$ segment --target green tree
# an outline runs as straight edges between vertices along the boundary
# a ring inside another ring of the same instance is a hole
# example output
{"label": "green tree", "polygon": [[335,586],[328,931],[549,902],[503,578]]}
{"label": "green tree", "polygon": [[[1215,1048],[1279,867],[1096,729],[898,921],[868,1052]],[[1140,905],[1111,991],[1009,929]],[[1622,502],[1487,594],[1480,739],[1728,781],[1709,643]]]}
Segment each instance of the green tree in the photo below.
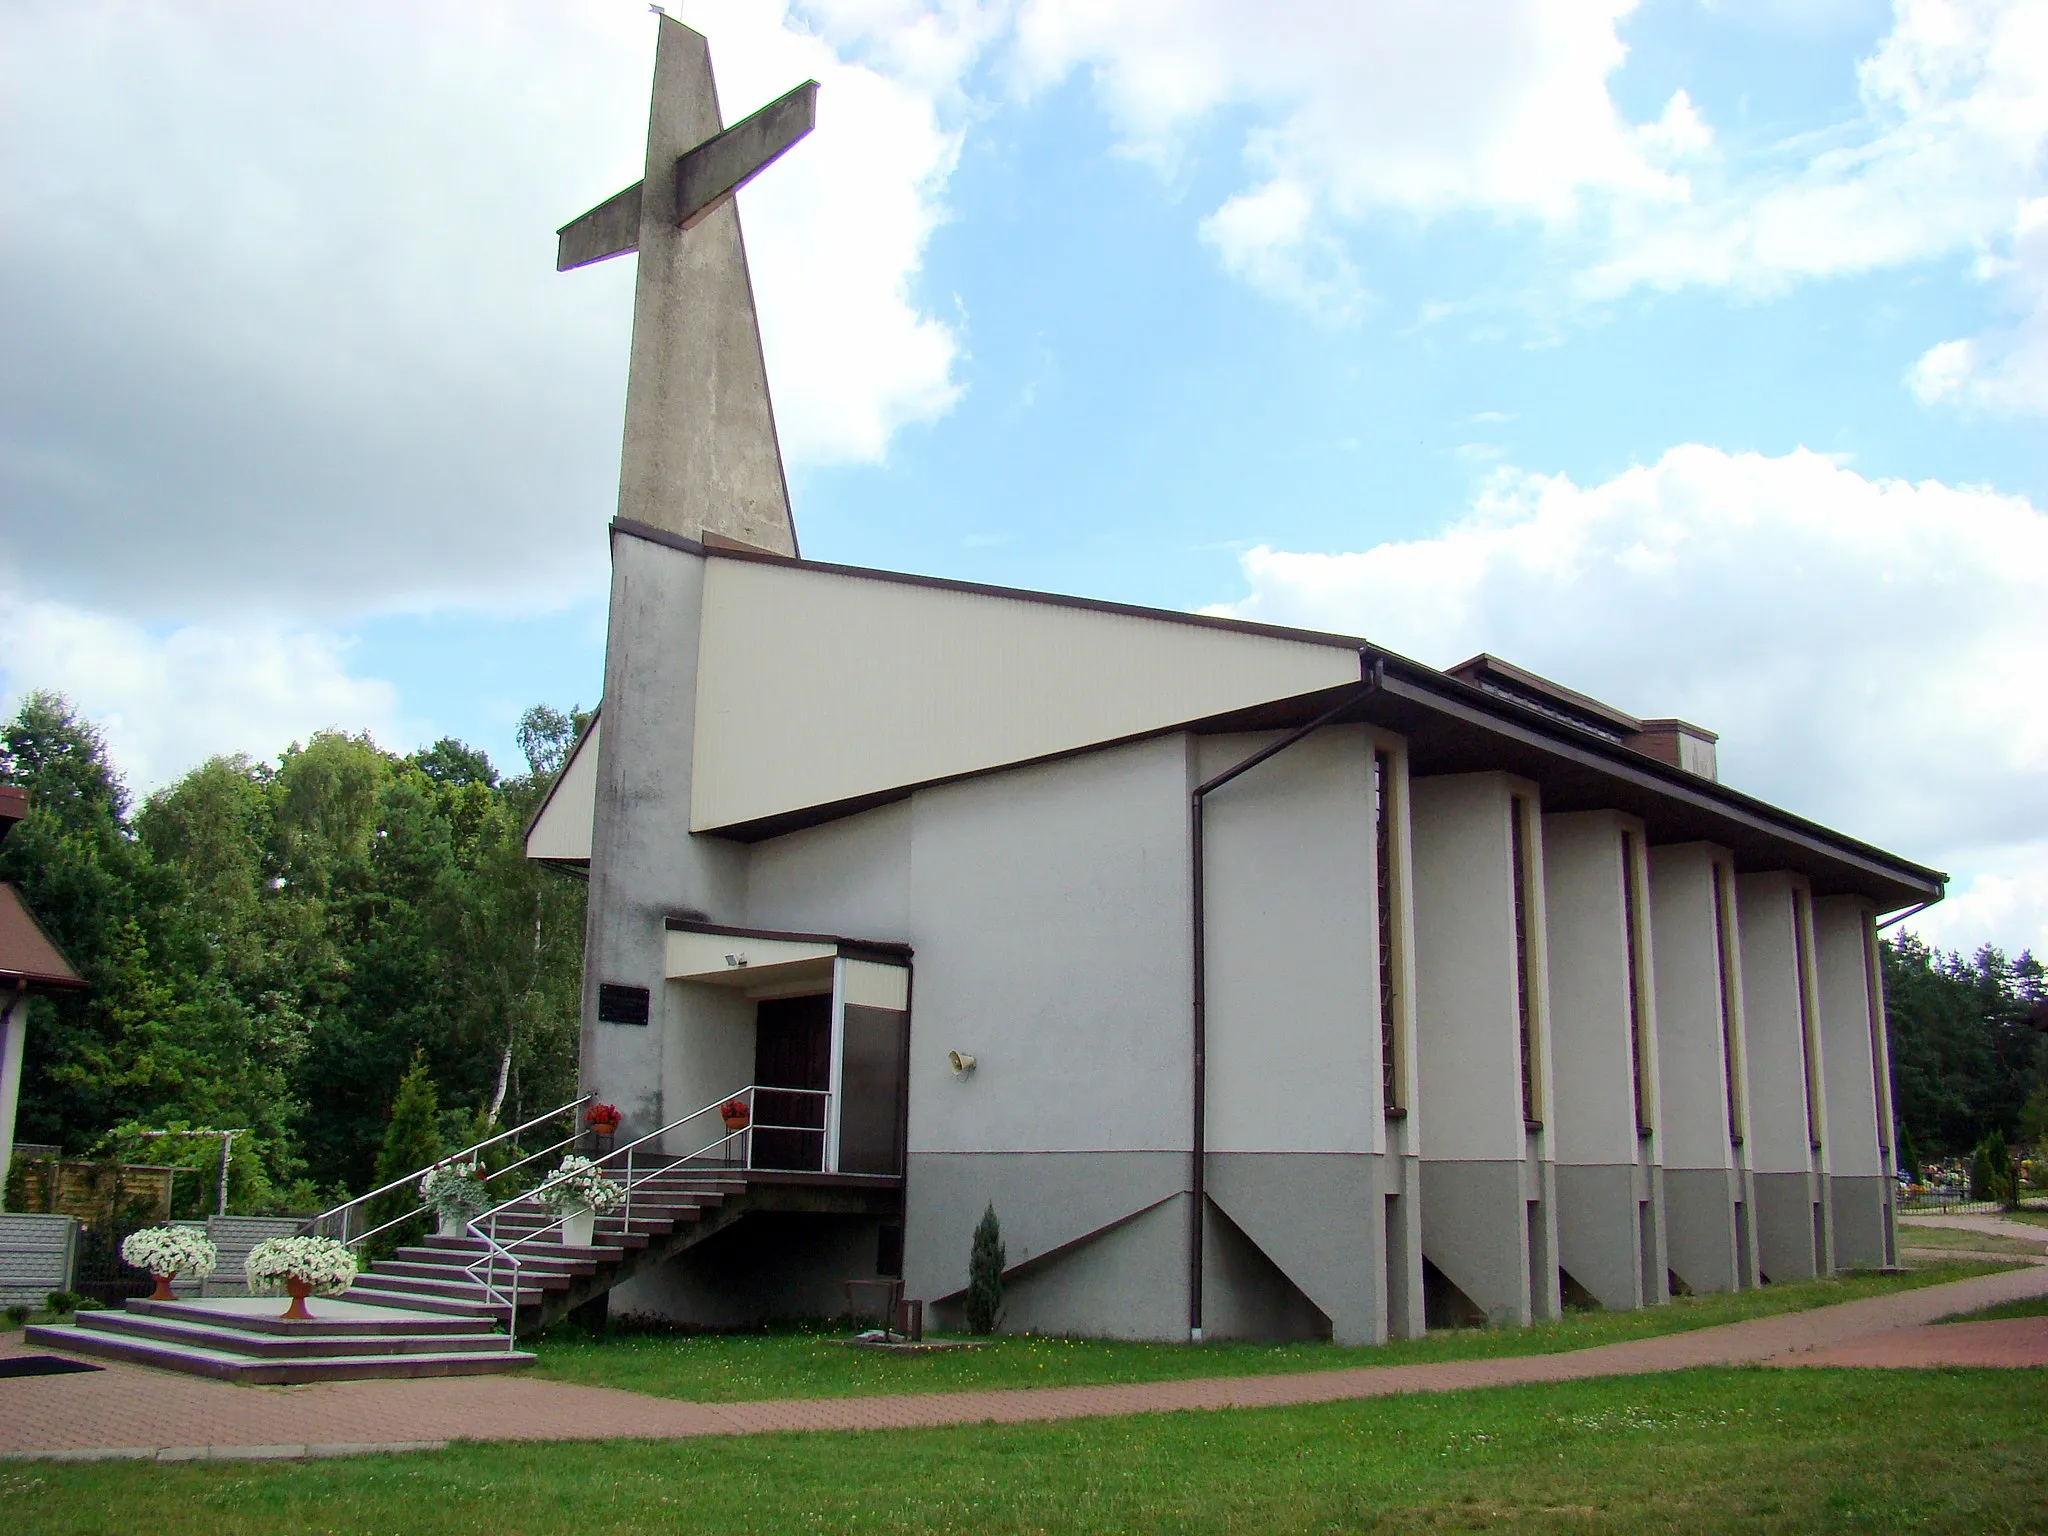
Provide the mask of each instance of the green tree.
{"label": "green tree", "polygon": [[[423,1051],[416,1053],[393,1098],[390,1116],[377,1158],[374,1176],[377,1187],[422,1170],[444,1156],[439,1098]],[[377,1227],[420,1204],[417,1191],[409,1182],[369,1203],[368,1226]],[[424,1229],[424,1222],[416,1218],[383,1235],[377,1249],[386,1252],[419,1239]]]}
{"label": "green tree", "polygon": [[2011,1161],[2007,1145],[2001,1133],[1994,1129],[1973,1151],[1970,1169],[1970,1197],[1974,1200],[2007,1203],[2013,1195]]}
{"label": "green tree", "polygon": [[998,1219],[990,1202],[975,1229],[971,1247],[968,1285],[965,1298],[966,1321],[970,1333],[980,1335],[992,1334],[999,1325],[1002,1318],[1006,1253]]}
{"label": "green tree", "polygon": [[2012,960],[1988,945],[1969,958],[1932,950],[1908,933],[1883,942],[1882,956],[1897,1119],[1923,1155],[1964,1156],[1994,1127],[2011,1136],[2018,1132],[2021,1111],[2048,1064],[2048,1041],[2028,1025],[2026,1015],[2044,994],[2044,968],[2029,953]]}

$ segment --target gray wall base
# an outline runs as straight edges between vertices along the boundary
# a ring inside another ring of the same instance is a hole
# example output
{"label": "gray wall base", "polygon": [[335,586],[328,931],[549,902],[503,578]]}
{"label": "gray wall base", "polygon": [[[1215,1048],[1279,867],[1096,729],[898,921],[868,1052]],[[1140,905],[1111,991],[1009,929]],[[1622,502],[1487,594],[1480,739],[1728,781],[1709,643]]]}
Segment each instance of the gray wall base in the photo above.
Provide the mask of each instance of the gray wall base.
{"label": "gray wall base", "polygon": [[[1187,1337],[1188,1197],[1180,1193],[1063,1247],[1011,1267],[1005,1275],[1005,1306],[998,1328],[1007,1333],[1028,1331],[1077,1336],[1182,1342]],[[965,1325],[960,1295],[956,1294],[932,1309],[938,1327],[956,1329]]]}
{"label": "gray wall base", "polygon": [[[1004,1153],[914,1153],[908,1158],[905,1273],[906,1295],[938,1303],[965,1290],[973,1229],[992,1203],[1002,1227],[1009,1268],[1015,1269],[1156,1206],[1188,1188],[1190,1165],[1188,1155],[1168,1152]],[[1185,1336],[1187,1252],[1184,1245],[1173,1271],[1172,1287],[1182,1298],[1178,1335]],[[1113,1299],[1086,1307],[1088,1317],[1121,1315],[1121,1303]],[[1055,1332],[1088,1332],[1078,1321],[1034,1323]],[[1155,1290],[1163,1277],[1149,1275],[1140,1283]]]}
{"label": "gray wall base", "polygon": [[1744,1176],[1736,1169],[1672,1169],[1663,1170],[1667,1260],[1669,1268],[1694,1293],[1738,1290],[1756,1284],[1753,1233],[1741,1230],[1749,1221],[1748,1203],[1744,1200]]}
{"label": "gray wall base", "polygon": [[[1386,1211],[1388,1184],[1399,1175],[1375,1154],[1231,1153],[1209,1155],[1206,1179],[1210,1200],[1329,1322],[1331,1337],[1340,1344],[1380,1344],[1388,1337]],[[1291,1337],[1292,1312],[1273,1318],[1273,1332],[1260,1327],[1255,1315],[1236,1331],[1244,1336]],[[1215,1330],[1205,1294],[1205,1337]]]}
{"label": "gray wall base", "polygon": [[1833,1218],[1834,1254],[1837,1269],[1843,1270],[1883,1268],[1897,1261],[1893,1237],[1890,1181],[1880,1176],[1835,1176],[1830,1179],[1830,1202]]}
{"label": "gray wall base", "polygon": [[[1521,1161],[1434,1161],[1425,1157],[1420,1164],[1422,1254],[1485,1313],[1490,1326],[1526,1325],[1536,1317],[1555,1316],[1559,1306],[1553,1244],[1545,1230],[1543,1172]],[[1530,1277],[1531,1251],[1528,1202],[1538,1201],[1537,1298],[1532,1313]]]}
{"label": "gray wall base", "polygon": [[[1831,1272],[1827,1239],[1829,1226],[1821,1177],[1811,1173],[1756,1173],[1751,1176],[1754,1193],[1759,1273],[1774,1282],[1813,1278]],[[1819,1206],[1823,1217],[1817,1230],[1814,1210]]]}
{"label": "gray wall base", "polygon": [[742,1327],[773,1320],[843,1316],[848,1311],[845,1280],[875,1277],[880,1223],[879,1219],[755,1211],[722,1232],[617,1286],[608,1296],[610,1317],[638,1314],[710,1328]]}
{"label": "gray wall base", "polygon": [[1646,1199],[1644,1171],[1631,1164],[1582,1165],[1558,1164],[1555,1170],[1560,1265],[1607,1310],[1628,1310],[1658,1301],[1657,1276],[1653,1273],[1646,1291],[1642,1272],[1641,1199]]}
{"label": "gray wall base", "polygon": [[1233,1221],[1228,1213],[1211,1200],[1204,1226],[1204,1340],[1249,1339],[1280,1341],[1308,1341],[1333,1339],[1333,1320]]}

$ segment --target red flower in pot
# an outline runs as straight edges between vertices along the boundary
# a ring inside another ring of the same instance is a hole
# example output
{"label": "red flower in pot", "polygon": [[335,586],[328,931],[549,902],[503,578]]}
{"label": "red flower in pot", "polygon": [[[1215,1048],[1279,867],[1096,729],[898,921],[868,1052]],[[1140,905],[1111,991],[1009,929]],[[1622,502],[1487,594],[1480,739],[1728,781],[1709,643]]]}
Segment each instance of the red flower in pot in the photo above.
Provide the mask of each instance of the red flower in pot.
{"label": "red flower in pot", "polygon": [[585,1119],[587,1125],[596,1132],[603,1135],[615,1135],[623,1117],[615,1105],[600,1103],[594,1105],[586,1112]]}
{"label": "red flower in pot", "polygon": [[751,1115],[749,1106],[743,1099],[736,1098],[726,1101],[720,1108],[721,1117],[728,1132],[735,1133],[746,1128],[750,1121]]}

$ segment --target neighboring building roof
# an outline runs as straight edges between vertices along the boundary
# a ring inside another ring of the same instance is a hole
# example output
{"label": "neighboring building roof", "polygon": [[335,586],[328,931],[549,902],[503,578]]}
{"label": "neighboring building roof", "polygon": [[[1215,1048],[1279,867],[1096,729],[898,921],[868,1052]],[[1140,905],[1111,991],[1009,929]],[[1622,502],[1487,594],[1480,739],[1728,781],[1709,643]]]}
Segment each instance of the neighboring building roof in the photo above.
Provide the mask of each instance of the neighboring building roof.
{"label": "neighboring building roof", "polygon": [[[1483,654],[1447,673],[1387,652],[1363,638],[777,556],[688,540],[619,519],[613,532],[708,556],[693,765],[692,830],[751,840],[834,819],[939,783],[1179,730],[1250,731],[1298,726],[1357,689],[1362,695],[1345,719],[1374,722],[1407,736],[1416,774],[1509,770],[1542,784],[1545,810],[1617,809],[1642,817],[1652,842],[1712,841],[1731,848],[1741,869],[1795,868],[1812,878],[1817,895],[1858,893],[1886,910],[1941,898],[1947,877],[1726,787],[1627,744],[1625,728],[1646,723]],[[561,844],[589,849],[589,829]]]}
{"label": "neighboring building roof", "polygon": [[0,884],[0,987],[11,989],[24,987],[32,991],[82,990],[86,985],[10,885]]}
{"label": "neighboring building roof", "polygon": [[18,786],[0,784],[0,841],[4,841],[7,834],[18,821],[26,818],[28,806],[28,797],[26,789]]}

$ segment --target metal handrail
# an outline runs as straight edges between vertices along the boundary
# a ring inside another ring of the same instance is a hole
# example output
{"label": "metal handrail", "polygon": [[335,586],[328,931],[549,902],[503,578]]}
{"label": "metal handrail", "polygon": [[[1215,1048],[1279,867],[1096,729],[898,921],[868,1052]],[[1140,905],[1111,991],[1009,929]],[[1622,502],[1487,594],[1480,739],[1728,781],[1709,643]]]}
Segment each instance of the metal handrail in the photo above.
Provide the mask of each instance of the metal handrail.
{"label": "metal handrail", "polygon": [[[308,1234],[317,1233],[322,1225],[337,1217],[342,1217],[342,1242],[351,1247],[356,1247],[378,1233],[410,1220],[425,1211],[426,1205],[422,1204],[389,1221],[353,1237],[347,1236],[347,1213],[379,1197],[409,1184],[415,1185],[431,1168],[467,1159],[489,1147],[562,1115],[579,1109],[595,1096],[585,1092],[576,1098],[513,1127],[388,1182],[368,1192],[309,1219],[301,1230]],[[578,1132],[572,1131],[570,1136],[487,1176],[486,1183],[576,1139]]]}
{"label": "metal handrail", "polygon": [[[627,1159],[620,1206],[621,1220],[631,1225],[633,1192],[642,1185],[673,1171],[679,1164],[691,1162],[716,1152],[757,1129],[795,1131],[823,1135],[825,1126],[758,1125],[753,1116],[754,1095],[761,1091],[822,1098],[829,1109],[830,1091],[749,1084],[591,1161],[601,1168],[620,1157]],[[525,1201],[539,1200],[546,1190],[567,1181],[568,1176],[559,1174],[467,1221],[464,1232],[485,1242],[487,1251],[465,1268],[465,1272],[486,1294],[486,1306],[495,1304],[498,1296],[488,1276],[495,1274],[497,1255],[508,1257],[514,1264],[513,1292],[508,1311],[508,1333],[516,1331],[518,1249],[565,1227],[571,1213],[566,1211],[506,1244],[498,1241],[498,1218]],[[735,1100],[744,1100],[748,1109],[747,1123],[683,1157],[658,1164],[636,1178],[633,1166],[635,1153],[643,1146]]]}

